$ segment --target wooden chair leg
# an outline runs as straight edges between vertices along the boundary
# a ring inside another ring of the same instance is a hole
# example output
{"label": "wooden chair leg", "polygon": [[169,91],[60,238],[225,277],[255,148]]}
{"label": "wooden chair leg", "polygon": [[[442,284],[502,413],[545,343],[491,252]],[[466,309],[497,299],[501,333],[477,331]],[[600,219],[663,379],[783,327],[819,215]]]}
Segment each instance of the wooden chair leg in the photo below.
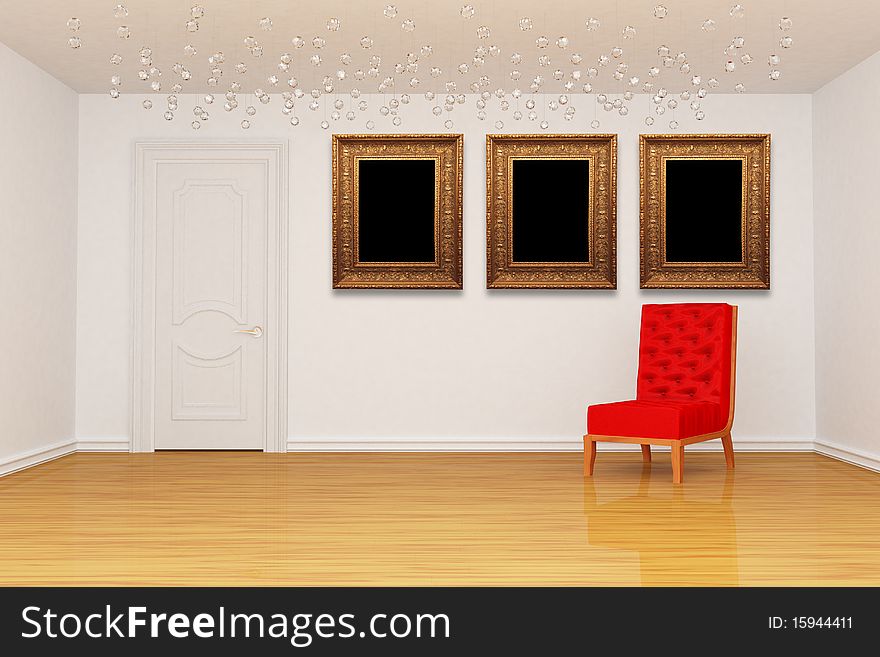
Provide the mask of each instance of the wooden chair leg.
{"label": "wooden chair leg", "polygon": [[730,432],[721,438],[727,466],[730,470],[735,467],[734,450],[733,452],[732,438]]}
{"label": "wooden chair leg", "polygon": [[584,477],[593,475],[594,466],[596,458],[596,442],[586,437],[584,439]]}
{"label": "wooden chair leg", "polygon": [[648,463],[652,462],[651,447],[649,444],[642,444],[641,449],[643,458],[643,462]]}
{"label": "wooden chair leg", "polygon": [[680,444],[673,444],[671,448],[672,456],[673,483],[678,484],[682,483],[683,479],[684,459],[684,446]]}

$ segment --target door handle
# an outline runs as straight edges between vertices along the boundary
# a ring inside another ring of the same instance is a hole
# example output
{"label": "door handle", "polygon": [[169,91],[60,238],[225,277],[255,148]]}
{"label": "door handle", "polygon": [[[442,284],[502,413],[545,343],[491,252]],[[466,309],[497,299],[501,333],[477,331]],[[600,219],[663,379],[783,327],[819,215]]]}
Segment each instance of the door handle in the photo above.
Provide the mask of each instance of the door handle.
{"label": "door handle", "polygon": [[250,335],[255,338],[260,338],[263,334],[263,330],[260,326],[256,326],[251,329],[237,329],[233,331],[234,333],[245,334]]}

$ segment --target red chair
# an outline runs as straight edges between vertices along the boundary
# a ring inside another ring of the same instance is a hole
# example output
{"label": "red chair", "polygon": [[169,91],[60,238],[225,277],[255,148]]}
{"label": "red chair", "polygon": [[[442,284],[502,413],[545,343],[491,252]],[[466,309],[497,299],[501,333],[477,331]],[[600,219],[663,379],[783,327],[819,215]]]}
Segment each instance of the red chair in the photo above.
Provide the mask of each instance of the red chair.
{"label": "red chair", "polygon": [[593,475],[597,442],[640,444],[644,461],[651,462],[651,445],[670,446],[672,453],[673,482],[682,483],[684,447],[690,444],[721,438],[728,468],[735,467],[731,433],[734,416],[736,351],[737,307],[726,304],[691,304],[643,305],[636,400],[589,406],[587,413],[587,433],[584,437],[584,476]]}

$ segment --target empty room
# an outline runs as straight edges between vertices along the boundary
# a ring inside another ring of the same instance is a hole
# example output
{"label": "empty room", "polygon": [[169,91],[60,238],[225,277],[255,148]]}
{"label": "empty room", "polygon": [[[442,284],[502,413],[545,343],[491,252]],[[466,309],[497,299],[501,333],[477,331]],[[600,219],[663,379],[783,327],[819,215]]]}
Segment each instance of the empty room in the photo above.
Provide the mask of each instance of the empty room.
{"label": "empty room", "polygon": [[[876,179],[880,142],[880,4],[869,0],[628,0],[464,1],[0,0],[0,309],[0,587],[0,622],[12,645],[120,651],[143,643],[171,651],[230,641],[243,653],[298,647],[356,654],[474,654],[481,639],[517,654],[563,647],[582,632],[596,640],[629,632],[624,606],[653,608],[644,633],[689,613],[706,632],[738,633],[733,642],[847,641],[870,624],[862,594],[880,585],[880,412],[877,402],[880,261]],[[301,624],[282,592],[297,591]],[[550,619],[570,629],[537,636]],[[87,623],[89,610],[105,608],[109,619]],[[117,637],[110,606],[126,616]],[[271,601],[284,619],[273,635]]]}

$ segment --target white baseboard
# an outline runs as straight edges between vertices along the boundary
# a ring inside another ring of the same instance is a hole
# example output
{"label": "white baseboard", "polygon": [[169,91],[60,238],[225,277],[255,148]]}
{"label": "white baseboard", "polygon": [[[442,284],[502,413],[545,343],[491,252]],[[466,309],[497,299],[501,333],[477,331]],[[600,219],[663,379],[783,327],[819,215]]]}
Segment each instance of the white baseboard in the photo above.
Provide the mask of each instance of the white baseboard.
{"label": "white baseboard", "polygon": [[97,438],[81,438],[77,440],[77,452],[130,452],[130,443],[129,438],[103,437]]}
{"label": "white baseboard", "polygon": [[432,438],[323,438],[288,437],[287,452],[532,452],[575,451],[583,448],[582,441],[563,438],[541,440],[532,438],[515,439],[505,438],[468,438],[454,437]]}
{"label": "white baseboard", "polygon": [[[582,439],[560,438],[539,439],[529,438],[515,439],[503,438],[314,438],[288,437],[287,452],[574,452],[583,450]],[[816,440],[792,437],[771,439],[748,437],[734,438],[735,450],[741,452],[813,452],[875,471],[880,472],[880,455],[847,447],[822,439]],[[100,437],[65,441],[0,459],[0,476],[5,475],[77,452],[129,452],[130,444],[128,438]],[[623,452],[638,451],[637,445],[599,443],[598,450],[609,452]],[[721,452],[722,448],[720,441],[709,441],[687,447],[689,451]]]}
{"label": "white baseboard", "polygon": [[[288,437],[287,452],[563,452],[583,450],[583,438],[549,438],[545,439],[527,438],[518,439],[500,438],[317,438]],[[813,439],[793,438],[771,439],[734,437],[735,450],[747,452],[813,452]],[[640,450],[637,445],[599,443],[598,450],[626,452]],[[687,450],[718,452],[722,451],[721,441],[717,440],[690,446]],[[660,452],[665,448],[657,448]]]}
{"label": "white baseboard", "polygon": [[56,459],[76,451],[76,441],[72,439],[43,447],[19,453],[15,455],[0,459],[0,476],[5,475],[43,463],[52,460]]}
{"label": "white baseboard", "polygon": [[72,439],[0,459],[0,476],[2,476],[71,454],[78,452],[129,452],[129,440],[125,438],[103,438]]}
{"label": "white baseboard", "polygon": [[839,460],[869,469],[875,471],[880,472],[880,455],[871,453],[863,450],[854,449],[822,439],[818,439],[814,442],[815,452]]}

